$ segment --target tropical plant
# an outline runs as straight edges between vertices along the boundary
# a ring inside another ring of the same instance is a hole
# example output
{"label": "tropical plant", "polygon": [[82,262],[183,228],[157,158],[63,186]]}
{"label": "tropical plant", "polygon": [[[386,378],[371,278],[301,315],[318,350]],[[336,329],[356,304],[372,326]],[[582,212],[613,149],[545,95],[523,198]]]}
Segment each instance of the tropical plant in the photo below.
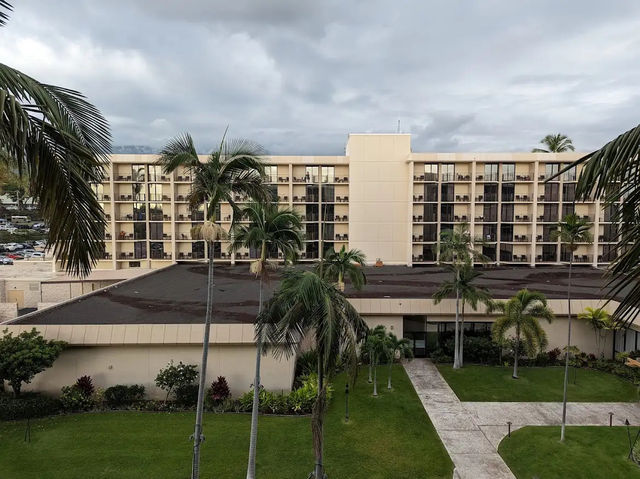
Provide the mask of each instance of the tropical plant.
{"label": "tropical plant", "polygon": [[376,327],[368,330],[364,342],[363,349],[366,354],[368,361],[368,383],[373,383],[373,373],[376,351],[382,352],[380,346],[386,334],[386,328],[382,325],[377,325]]}
{"label": "tropical plant", "polygon": [[346,250],[344,244],[341,249],[337,252],[333,249],[327,250],[322,260],[322,267],[319,263],[316,267],[318,271],[322,268],[324,277],[329,280],[337,283],[339,289],[343,292],[345,287],[344,278],[349,277],[351,283],[354,288],[360,290],[366,283],[366,277],[363,270],[365,265],[365,256],[363,252],[357,249]]}
{"label": "tropical plant", "polygon": [[546,148],[534,148],[531,152],[544,153],[558,153],[570,151],[574,151],[575,149],[570,138],[565,135],[558,133],[560,134],[550,134],[545,136],[539,143],[545,145]]}
{"label": "tropical plant", "polygon": [[[8,161],[9,168],[29,178],[30,192],[39,204],[43,216],[50,228],[48,242],[53,245],[55,257],[70,274],[87,275],[104,250],[103,236],[106,224],[103,210],[90,186],[90,182],[103,182],[104,166],[111,149],[111,137],[107,121],[97,108],[88,102],[81,93],[65,88],[43,83],[7,65],[0,64],[0,148],[6,152],[2,161]],[[0,0],[0,26],[5,25],[12,7],[9,1]]]}
{"label": "tropical plant", "polygon": [[569,355],[568,351],[571,345],[571,329],[572,323],[571,302],[573,254],[581,243],[592,243],[592,237],[590,230],[591,226],[589,222],[573,213],[564,217],[563,221],[556,224],[557,228],[551,232],[551,239],[554,241],[560,240],[561,244],[569,251],[569,268],[567,292],[568,318],[567,347],[567,351],[565,354],[565,368],[563,392],[563,408],[561,432],[561,441],[563,441],[565,436],[567,391],[569,370]]}
{"label": "tropical plant", "polygon": [[542,293],[523,289],[507,301],[497,301],[492,303],[489,308],[489,312],[496,311],[502,313],[492,325],[492,334],[495,341],[500,343],[505,341],[507,332],[515,327],[514,363],[513,378],[518,380],[518,361],[520,354],[520,346],[522,345],[529,356],[533,356],[539,351],[543,350],[547,343],[546,333],[540,324],[540,318],[551,322],[554,316],[552,312],[548,307],[546,298]]}
{"label": "tropical plant", "polygon": [[22,383],[30,383],[34,376],[40,372],[52,366],[63,350],[66,344],[64,341],[47,340],[34,328],[30,331],[24,331],[15,336],[5,328],[4,335],[0,340],[0,382],[6,380],[12,388],[15,396],[20,396]]}
{"label": "tropical plant", "polygon": [[230,389],[227,382],[226,378],[224,376],[220,376],[212,383],[209,394],[211,400],[215,403],[219,403],[227,399],[231,396]]}
{"label": "tropical plant", "polygon": [[606,332],[614,328],[611,315],[607,311],[602,308],[596,308],[586,307],[584,312],[578,314],[578,319],[584,320],[591,326],[594,331],[596,345],[598,356],[602,356],[603,352],[601,346]]}
{"label": "tropical plant", "polygon": [[[269,271],[275,269],[276,263],[269,261],[269,254],[281,253],[285,259],[292,262],[296,259],[298,250],[303,247],[302,234],[302,221],[300,215],[292,209],[284,208],[280,210],[276,204],[267,203],[251,203],[241,211],[241,219],[249,221],[249,225],[239,224],[234,226],[231,250],[236,251],[242,247],[248,248],[259,251],[259,257],[250,264],[251,271],[259,277],[259,302],[258,315],[262,311],[263,301],[263,282],[268,279]],[[252,411],[249,455],[246,478],[255,479],[255,472],[260,382],[260,365],[263,352],[263,338],[256,334],[256,355],[254,389],[254,397]]]}
{"label": "tropical plant", "polygon": [[198,376],[197,366],[192,364],[185,364],[180,361],[177,365],[171,360],[166,367],[160,370],[156,377],[155,382],[156,386],[166,391],[165,403],[166,403],[171,393],[193,384]]}
{"label": "tropical plant", "polygon": [[389,368],[388,373],[388,382],[387,389],[392,390],[392,384],[391,380],[393,363],[396,358],[400,359],[405,358],[413,358],[413,350],[411,349],[409,340],[404,338],[400,340],[393,332],[389,332],[385,338],[385,345],[388,355],[388,364]]}
{"label": "tropical plant", "polygon": [[277,357],[283,355],[290,356],[296,353],[306,336],[311,336],[318,353],[318,394],[313,408],[311,424],[315,457],[315,478],[324,478],[323,447],[324,443],[323,428],[326,406],[327,382],[335,371],[335,366],[341,359],[349,377],[353,379],[357,370],[357,350],[368,329],[366,324],[355,309],[341,292],[325,279],[311,271],[290,270],[284,272],[280,287],[261,314],[258,320],[258,334],[263,334],[270,344],[274,345],[274,353]]}
{"label": "tropical plant", "polygon": [[474,285],[473,283],[478,277],[483,276],[481,272],[475,269],[471,263],[466,262],[461,264],[455,264],[445,266],[452,272],[453,279],[443,282],[436,291],[433,296],[434,304],[438,304],[444,299],[457,294],[457,299],[461,304],[459,337],[457,344],[457,353],[454,346],[454,358],[457,354],[458,364],[459,368],[463,366],[465,305],[469,305],[476,312],[479,303],[485,304],[487,307],[491,304],[492,300],[487,288]]}
{"label": "tropical plant", "polygon": [[213,253],[215,241],[224,237],[226,233],[219,224],[215,223],[216,212],[221,203],[226,202],[232,206],[234,224],[241,215],[241,211],[235,200],[235,195],[251,198],[256,201],[266,201],[269,192],[263,182],[264,166],[260,156],[264,154],[264,148],[247,140],[226,140],[226,130],[218,149],[212,152],[204,162],[200,162],[192,137],[187,133],[173,139],[161,150],[158,162],[166,174],[181,168],[185,169],[193,179],[192,188],[187,198],[191,208],[198,208],[201,204],[206,203],[207,222],[192,230],[192,237],[203,240],[207,243],[208,249],[207,302],[203,340],[202,361],[200,367],[199,387],[193,441],[192,479],[198,479],[200,472],[200,446],[202,442],[202,419],[204,406],[205,384],[209,346],[210,326],[212,321],[214,268]]}
{"label": "tropical plant", "polygon": [[442,231],[439,246],[439,261],[442,263],[448,263],[453,274],[454,278],[456,303],[455,326],[454,369],[461,367],[460,360],[460,292],[460,279],[463,269],[469,266],[472,268],[475,261],[486,263],[487,257],[482,254],[475,249],[476,242],[470,233],[468,223],[457,223],[453,229]]}

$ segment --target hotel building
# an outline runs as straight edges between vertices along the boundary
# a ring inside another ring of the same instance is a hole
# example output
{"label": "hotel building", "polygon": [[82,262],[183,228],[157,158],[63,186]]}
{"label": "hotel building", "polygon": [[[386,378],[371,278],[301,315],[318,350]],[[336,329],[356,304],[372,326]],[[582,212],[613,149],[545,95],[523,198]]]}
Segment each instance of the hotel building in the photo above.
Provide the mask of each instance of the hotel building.
{"label": "hotel building", "polygon": [[[434,264],[438,259],[438,240],[442,232],[461,222],[468,223],[481,251],[496,265],[556,265],[569,262],[571,253],[550,237],[557,221],[572,211],[592,222],[593,244],[581,244],[573,254],[576,263],[596,266],[610,262],[615,256],[616,225],[611,223],[611,211],[602,208],[598,200],[574,202],[578,171],[570,170],[549,182],[544,181],[581,156],[577,153],[548,154],[540,153],[417,153],[412,151],[410,134],[349,134],[344,156],[270,156],[266,158],[266,180],[278,204],[296,209],[303,217],[305,234],[302,262],[318,258],[321,237],[324,249],[344,247],[361,249],[371,264],[379,260],[385,264],[415,266]],[[187,201],[192,179],[186,171],[163,174],[155,155],[113,155],[103,184],[94,184],[94,189],[105,211],[108,227],[105,233],[105,256],[97,265],[98,269],[157,268],[179,261],[202,260],[212,253],[216,261],[230,263],[249,261],[257,255],[257,251],[241,250],[231,255],[228,241],[220,241],[209,253],[203,242],[190,239],[190,228],[206,218],[205,204],[192,211]],[[230,227],[233,213],[229,204],[223,204],[214,216],[223,226]]]}

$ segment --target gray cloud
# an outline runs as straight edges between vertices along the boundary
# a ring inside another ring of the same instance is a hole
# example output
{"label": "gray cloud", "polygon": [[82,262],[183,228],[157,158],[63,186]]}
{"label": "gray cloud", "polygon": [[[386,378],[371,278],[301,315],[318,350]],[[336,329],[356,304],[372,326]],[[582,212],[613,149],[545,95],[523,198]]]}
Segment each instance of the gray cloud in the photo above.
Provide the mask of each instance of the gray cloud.
{"label": "gray cloud", "polygon": [[296,0],[176,1],[113,0],[108,2],[33,0],[19,3],[8,26],[0,30],[0,60],[48,82],[82,90],[110,119],[116,144],[144,144],[157,147],[179,132],[190,130],[203,150],[214,146],[227,124],[232,135],[253,138],[274,154],[341,154],[348,132],[394,132],[399,119],[403,131],[413,133],[413,151],[502,151],[529,150],[547,133],[561,131],[572,137],[579,150],[590,150],[638,123],[640,66],[640,3],[621,0],[604,3],[596,0],[582,1],[578,10],[573,2],[491,0],[482,2],[450,1],[409,2],[357,1],[300,2]]}

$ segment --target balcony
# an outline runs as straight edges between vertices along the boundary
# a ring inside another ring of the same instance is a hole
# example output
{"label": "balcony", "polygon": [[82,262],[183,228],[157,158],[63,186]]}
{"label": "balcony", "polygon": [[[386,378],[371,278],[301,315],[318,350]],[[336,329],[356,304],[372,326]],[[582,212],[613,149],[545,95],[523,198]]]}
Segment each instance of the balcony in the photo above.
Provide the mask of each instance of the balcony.
{"label": "balcony", "polygon": [[340,197],[341,196],[336,196],[335,201],[338,202],[348,202],[349,198],[348,196]]}
{"label": "balcony", "polygon": [[456,181],[466,182],[471,181],[471,175],[465,175],[457,174],[456,177]]}
{"label": "balcony", "polygon": [[469,202],[469,196],[467,195],[456,195],[455,198],[456,202]]}
{"label": "balcony", "polygon": [[502,176],[502,181],[505,182],[514,182],[516,177],[515,178],[515,174],[511,173],[503,173]]}
{"label": "balcony", "polygon": [[530,201],[530,197],[527,195],[515,195],[515,201],[520,202],[528,202]]}
{"label": "balcony", "polygon": [[347,241],[348,239],[348,234],[335,234],[335,240],[340,241]]}
{"label": "balcony", "polygon": [[454,221],[459,222],[459,221],[466,222],[468,221],[468,217],[465,215],[460,216],[456,215],[454,217]]}
{"label": "balcony", "polygon": [[113,257],[112,254],[104,252],[102,256],[102,259],[106,260],[110,260],[114,258]]}
{"label": "balcony", "polygon": [[[287,183],[289,182],[289,178],[288,176],[286,177],[278,177],[277,180],[278,183]],[[271,176],[273,177],[268,177],[268,182],[275,183],[276,181],[275,177]]]}
{"label": "balcony", "polygon": [[526,263],[529,262],[529,257],[526,255],[512,255],[510,259],[502,259],[501,257],[501,261],[510,262]]}
{"label": "balcony", "polygon": [[515,235],[514,237],[514,241],[517,242],[528,242],[529,240],[529,236],[527,235]]}
{"label": "balcony", "polygon": [[516,175],[516,181],[531,181],[531,176],[529,175]]}
{"label": "balcony", "polygon": [[414,195],[413,197],[413,201],[416,202],[423,202],[424,200],[424,196],[422,195],[417,195],[419,196]]}
{"label": "balcony", "polygon": [[187,175],[186,176],[178,175],[176,179],[177,182],[189,182],[191,181],[191,177]]}
{"label": "balcony", "polygon": [[515,216],[515,221],[518,222],[529,222],[531,221],[529,216],[527,215],[522,216],[518,215]]}
{"label": "balcony", "polygon": [[346,215],[341,216],[337,215],[334,217],[334,221],[339,222],[347,222],[348,220],[348,216]]}

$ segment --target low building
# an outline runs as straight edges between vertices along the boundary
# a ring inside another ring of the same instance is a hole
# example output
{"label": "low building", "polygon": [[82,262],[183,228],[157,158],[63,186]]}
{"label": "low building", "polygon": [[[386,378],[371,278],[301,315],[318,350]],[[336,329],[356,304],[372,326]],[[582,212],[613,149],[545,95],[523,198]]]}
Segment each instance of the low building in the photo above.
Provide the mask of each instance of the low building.
{"label": "low building", "polygon": [[[200,360],[206,301],[206,263],[179,263],[110,286],[4,323],[9,330],[17,332],[35,327],[47,338],[67,341],[69,345],[52,368],[36,376],[30,388],[57,393],[61,386],[73,383],[79,375],[90,375],[98,386],[107,387],[116,384],[143,384],[153,397],[162,394],[153,386],[156,373],[171,360],[197,364]],[[435,306],[431,297],[441,283],[451,275],[440,267],[410,268],[403,266],[367,267],[368,284],[360,292],[347,287],[346,294],[370,326],[382,324],[399,336],[409,338],[416,356],[428,356],[438,345],[439,337],[454,329],[455,300],[445,300]],[[214,323],[212,327],[207,383],[221,375],[226,377],[234,394],[245,393],[253,382],[255,350],[253,322],[258,309],[258,282],[245,265],[215,265]],[[507,299],[524,287],[545,293],[557,317],[551,324],[542,323],[549,337],[549,349],[566,345],[567,317],[566,285],[568,269],[561,267],[528,269],[513,268],[487,268],[477,284],[488,287],[495,298]],[[574,271],[572,308],[575,315],[588,307],[604,307],[612,311],[616,303],[605,305],[601,298],[603,283],[601,270],[584,268]],[[295,358],[275,359],[268,354],[263,362],[262,381],[268,390],[289,390],[293,381]],[[638,333],[636,326],[608,336],[600,348],[607,358],[616,351],[638,349]],[[571,343],[587,353],[598,353],[594,330],[583,321],[575,319]],[[468,330],[488,330],[496,316],[481,310],[474,312],[467,309],[464,326]],[[279,281],[274,277],[266,287],[265,296],[269,297]]]}

